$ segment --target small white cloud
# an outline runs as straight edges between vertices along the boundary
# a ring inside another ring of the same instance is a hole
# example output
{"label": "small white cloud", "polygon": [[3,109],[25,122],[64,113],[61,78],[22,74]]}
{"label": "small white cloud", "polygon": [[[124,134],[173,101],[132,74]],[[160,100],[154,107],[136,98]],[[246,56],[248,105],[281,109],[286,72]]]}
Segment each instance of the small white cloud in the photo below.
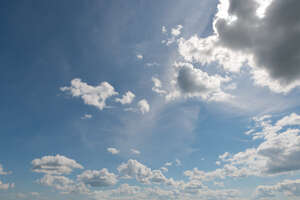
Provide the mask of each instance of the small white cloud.
{"label": "small white cloud", "polygon": [[142,154],[141,153],[141,152],[135,149],[132,149],[130,150],[131,154],[138,155]]}
{"label": "small white cloud", "polygon": [[169,167],[167,166],[172,166],[172,162],[167,162],[163,165],[165,166]]}
{"label": "small white cloud", "polygon": [[137,59],[142,60],[143,60],[143,55],[142,54],[138,54],[136,55]]}
{"label": "small white cloud", "polygon": [[122,98],[116,98],[115,100],[116,102],[120,102],[122,104],[131,104],[135,97],[135,94],[130,91],[127,91],[129,92],[125,92],[127,93],[123,95]]}
{"label": "small white cloud", "polygon": [[120,151],[118,149],[114,148],[107,148],[107,151],[114,155],[117,154],[119,154]]}
{"label": "small white cloud", "polygon": [[164,90],[162,90],[162,84],[160,80],[158,78],[152,77],[152,82],[153,80],[154,86],[152,87],[152,91],[153,91],[159,94],[164,94],[167,92]]}
{"label": "small white cloud", "polygon": [[177,25],[177,28],[172,28],[171,33],[172,35],[177,37],[178,36],[181,34],[181,29],[184,27],[181,25]]}
{"label": "small white cloud", "polygon": [[162,33],[165,34],[167,33],[167,30],[165,26],[162,26]]}
{"label": "small white cloud", "polygon": [[91,119],[93,116],[90,114],[86,114],[82,117],[81,118],[82,120],[87,119]]}
{"label": "small white cloud", "polygon": [[180,160],[178,159],[176,159],[175,162],[176,166],[181,166],[182,164]]}
{"label": "small white cloud", "polygon": [[147,101],[146,99],[143,99],[139,101],[137,105],[139,110],[142,114],[144,114],[150,111],[150,106]]}

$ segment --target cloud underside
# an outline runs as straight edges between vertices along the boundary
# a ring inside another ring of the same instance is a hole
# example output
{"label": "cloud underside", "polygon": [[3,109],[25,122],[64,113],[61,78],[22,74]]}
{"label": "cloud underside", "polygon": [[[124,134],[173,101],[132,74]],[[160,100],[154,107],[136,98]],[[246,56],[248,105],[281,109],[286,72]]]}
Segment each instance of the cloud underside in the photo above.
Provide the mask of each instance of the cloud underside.
{"label": "cloud underside", "polygon": [[201,38],[194,36],[187,40],[182,38],[179,41],[179,46],[178,50],[185,60],[191,62],[198,62],[203,65],[218,62],[226,71],[238,73],[243,66],[251,66],[251,74],[254,81],[257,85],[269,87],[272,91],[280,93],[286,93],[300,85],[299,76],[300,78],[300,42],[299,38],[300,32],[299,10],[300,2],[296,0],[279,1],[247,0],[243,1],[235,0],[220,0],[217,13],[213,23],[214,34],[206,38]]}

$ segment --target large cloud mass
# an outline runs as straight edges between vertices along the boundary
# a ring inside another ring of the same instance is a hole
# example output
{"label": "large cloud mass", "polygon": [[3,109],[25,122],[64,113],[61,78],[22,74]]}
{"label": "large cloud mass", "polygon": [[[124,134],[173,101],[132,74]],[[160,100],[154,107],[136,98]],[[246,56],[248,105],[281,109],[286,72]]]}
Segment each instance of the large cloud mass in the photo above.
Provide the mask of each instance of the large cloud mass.
{"label": "large cloud mass", "polygon": [[199,62],[205,64],[213,62],[217,62],[229,71],[238,72],[241,67],[246,63],[251,66],[253,78],[258,85],[267,86],[272,90],[276,92],[288,92],[292,89],[300,84],[299,80],[300,76],[300,39],[299,41],[300,29],[299,12],[300,2],[296,0],[275,1],[257,0],[220,0],[217,13],[214,20],[214,34],[206,38],[198,38],[196,35],[188,40],[180,39],[179,44],[179,52],[186,60]]}

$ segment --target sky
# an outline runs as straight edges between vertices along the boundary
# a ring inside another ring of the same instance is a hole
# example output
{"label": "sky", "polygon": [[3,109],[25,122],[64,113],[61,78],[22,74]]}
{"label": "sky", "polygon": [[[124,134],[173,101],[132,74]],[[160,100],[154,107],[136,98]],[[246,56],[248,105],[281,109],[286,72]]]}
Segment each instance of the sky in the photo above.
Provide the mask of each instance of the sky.
{"label": "sky", "polygon": [[0,1],[0,64],[1,68],[0,79],[0,199],[11,200],[228,200],[295,200],[300,198],[300,41],[299,0],[276,1],[272,0],[170,0],[157,1],[135,0],[85,0]]}

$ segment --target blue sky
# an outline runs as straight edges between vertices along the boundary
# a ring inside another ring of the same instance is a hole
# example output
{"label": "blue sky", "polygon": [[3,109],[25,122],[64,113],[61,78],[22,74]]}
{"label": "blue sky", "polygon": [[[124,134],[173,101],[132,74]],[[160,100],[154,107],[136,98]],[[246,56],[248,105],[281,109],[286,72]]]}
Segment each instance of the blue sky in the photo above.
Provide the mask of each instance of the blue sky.
{"label": "blue sky", "polygon": [[0,198],[9,200],[22,199],[41,200],[56,199],[60,200],[73,199],[109,200],[156,199],[250,200],[255,199],[294,200],[300,197],[300,115],[299,111],[300,61],[298,9],[299,2],[292,0],[281,2],[269,0],[247,0],[242,2],[235,0],[165,0],[160,2],[140,0],[116,0],[80,1],[55,0],[51,1],[4,1],[0,3],[1,38],[0,53],[1,128],[0,153]]}

